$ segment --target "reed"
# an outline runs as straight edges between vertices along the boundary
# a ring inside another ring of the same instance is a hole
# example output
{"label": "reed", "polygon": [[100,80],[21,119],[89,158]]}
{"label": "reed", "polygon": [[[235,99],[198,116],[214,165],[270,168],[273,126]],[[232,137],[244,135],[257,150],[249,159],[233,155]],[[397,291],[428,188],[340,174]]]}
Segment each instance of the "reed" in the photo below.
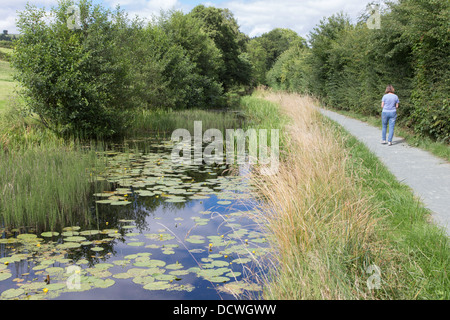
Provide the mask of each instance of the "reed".
{"label": "reed", "polygon": [[215,111],[198,109],[178,110],[173,110],[157,109],[153,110],[143,109],[138,109],[133,111],[129,133],[128,131],[128,136],[144,136],[150,134],[164,136],[169,136],[175,129],[188,129],[193,135],[194,131],[194,121],[201,121],[203,130],[211,129],[212,128],[221,130],[223,133],[227,129],[231,129],[238,128],[243,120],[243,117],[233,110],[225,111]]}
{"label": "reed", "polygon": [[313,106],[314,102],[311,98],[270,92],[259,96],[279,105],[282,112],[292,120],[286,127],[289,137],[285,147],[286,158],[281,162],[278,174],[271,176],[255,176],[254,181],[266,200],[261,208],[263,213],[262,220],[275,253],[272,259],[272,267],[265,280],[264,299],[336,299],[367,298],[372,296],[374,292],[368,292],[360,282],[365,268],[372,263],[372,253],[383,249],[381,245],[372,241],[377,220],[372,214],[373,208],[367,198],[361,195],[361,186],[347,175],[348,155],[342,149],[332,128],[321,125],[320,116]]}
{"label": "reed", "polygon": [[95,150],[83,150],[78,146],[63,145],[56,143],[47,143],[38,145],[29,145],[25,148],[16,149],[7,151],[0,149],[0,225],[7,227],[26,228],[30,227],[37,230],[49,229],[53,230],[58,227],[70,225],[81,225],[88,222],[90,218],[90,195],[95,192],[94,179],[103,166],[102,160],[98,158]]}

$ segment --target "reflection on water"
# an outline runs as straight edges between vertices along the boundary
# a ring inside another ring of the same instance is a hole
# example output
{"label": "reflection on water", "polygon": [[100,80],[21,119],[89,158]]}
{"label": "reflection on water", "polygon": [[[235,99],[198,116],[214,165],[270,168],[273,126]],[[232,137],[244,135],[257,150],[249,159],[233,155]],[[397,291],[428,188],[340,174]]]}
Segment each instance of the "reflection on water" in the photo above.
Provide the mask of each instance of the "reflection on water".
{"label": "reflection on water", "polygon": [[[100,174],[99,179],[105,179],[111,183],[111,191],[93,195],[93,221],[91,227],[67,226],[55,234],[25,234],[0,240],[0,298],[65,299],[232,299],[244,290],[258,293],[259,286],[249,281],[260,271],[258,262],[267,252],[264,235],[259,231],[257,223],[249,217],[254,213],[255,200],[252,196],[252,189],[245,177],[245,168],[236,176],[231,175],[228,167],[221,165],[191,166],[173,163],[170,158],[171,143],[154,141],[137,148],[108,153],[108,170]],[[70,266],[76,266],[75,273],[68,272]],[[68,283],[78,285],[68,290]]]}

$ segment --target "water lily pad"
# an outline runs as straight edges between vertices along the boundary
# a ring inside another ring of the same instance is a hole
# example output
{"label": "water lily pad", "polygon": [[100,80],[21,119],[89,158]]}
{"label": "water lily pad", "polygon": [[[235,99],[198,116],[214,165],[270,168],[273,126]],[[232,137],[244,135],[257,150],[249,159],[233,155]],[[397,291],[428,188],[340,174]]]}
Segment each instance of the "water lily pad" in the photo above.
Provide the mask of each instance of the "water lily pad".
{"label": "water lily pad", "polygon": [[232,203],[231,201],[217,201],[217,204],[224,205],[228,205]]}
{"label": "water lily pad", "polygon": [[94,247],[90,249],[93,251],[98,252],[105,250],[104,249],[103,247]]}
{"label": "water lily pad", "polygon": [[37,239],[37,235],[33,234],[19,234],[17,237],[17,239],[25,241],[36,241]]}
{"label": "water lily pad", "polygon": [[115,281],[112,279],[102,279],[94,278],[96,279],[92,282],[93,286],[100,288],[106,288],[110,287],[115,284]]}
{"label": "water lily pad", "polygon": [[67,284],[64,282],[62,283],[53,283],[45,285],[45,289],[46,288],[50,291],[55,291],[67,288]]}
{"label": "water lily pad", "polygon": [[155,281],[155,278],[151,276],[136,276],[138,277],[134,277],[132,281],[135,283],[143,285],[145,285],[147,284]]}
{"label": "water lily pad", "polygon": [[137,241],[133,242],[127,242],[127,245],[132,246],[144,246],[145,244],[145,242],[140,242]]}
{"label": "water lily pad", "polygon": [[170,264],[166,266],[166,269],[176,270],[184,268],[182,267],[184,266],[180,263],[176,263],[174,264]]}
{"label": "water lily pad", "polygon": [[235,259],[232,261],[233,263],[244,264],[249,262],[252,260],[249,258],[237,258],[239,259]]}
{"label": "water lily pad", "polygon": [[57,236],[60,234],[57,232],[45,232],[41,233],[41,236],[44,237],[50,237]]}
{"label": "water lily pad", "polygon": [[25,293],[25,290],[24,290],[20,288],[16,289],[12,288],[7,290],[6,290],[2,292],[1,297],[1,298],[6,299],[16,298],[16,297],[20,296],[20,295]]}
{"label": "water lily pad", "polygon": [[2,281],[8,279],[12,276],[12,274],[8,272],[0,272],[0,281]]}
{"label": "water lily pad", "polygon": [[152,276],[157,280],[161,280],[166,281],[175,280],[176,278],[176,276],[172,274],[156,274]]}
{"label": "water lily pad", "polygon": [[166,262],[161,260],[153,259],[149,261],[149,263],[148,267],[164,267],[166,264]]}
{"label": "water lily pad", "polygon": [[217,282],[222,283],[226,282],[230,280],[230,278],[222,276],[218,276],[209,278],[206,279],[212,282]]}
{"label": "water lily pad", "polygon": [[110,203],[110,205],[115,206],[123,206],[128,205],[132,203],[131,201],[114,201]]}
{"label": "water lily pad", "polygon": [[60,267],[48,267],[50,268],[46,268],[45,271],[51,275],[58,274],[58,273],[62,273],[64,272],[64,268]]}
{"label": "water lily pad", "polygon": [[144,289],[153,291],[158,290],[165,290],[170,288],[171,286],[172,285],[168,282],[164,281],[156,281],[154,282],[148,283],[142,287],[144,288]]}
{"label": "water lily pad", "polygon": [[56,246],[59,249],[72,249],[81,247],[81,244],[76,242],[65,242],[67,243],[60,244]]}
{"label": "water lily pad", "polygon": [[131,262],[128,260],[116,260],[112,262],[114,263],[114,264],[119,266],[123,266],[122,267],[127,265]]}
{"label": "water lily pad", "polygon": [[162,251],[162,253],[168,255],[175,254],[175,251],[171,248],[164,248]]}
{"label": "water lily pad", "polygon": [[84,230],[86,231],[82,231],[81,230],[80,235],[85,236],[95,235],[100,233],[100,230]]}
{"label": "water lily pad", "polygon": [[73,242],[81,242],[87,240],[85,237],[81,236],[71,236],[64,238],[64,241]]}
{"label": "water lily pad", "polygon": [[205,238],[203,236],[199,235],[191,235],[191,236],[185,239],[185,241],[196,244],[201,244],[205,242]]}

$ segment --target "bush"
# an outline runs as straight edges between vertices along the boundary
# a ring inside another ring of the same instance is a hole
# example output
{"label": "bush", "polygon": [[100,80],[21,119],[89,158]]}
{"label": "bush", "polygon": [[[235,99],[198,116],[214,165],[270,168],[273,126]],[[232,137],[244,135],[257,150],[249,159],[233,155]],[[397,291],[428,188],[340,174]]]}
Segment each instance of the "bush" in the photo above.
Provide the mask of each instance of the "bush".
{"label": "bush", "polygon": [[12,62],[17,71],[16,78],[24,88],[22,92],[30,110],[38,115],[43,124],[62,135],[95,136],[109,136],[119,133],[123,125],[122,111],[130,107],[127,91],[127,69],[114,46],[119,23],[115,22],[118,15],[86,1],[79,2],[81,26],[80,30],[70,30],[67,25],[68,14],[66,12],[72,1],[61,1],[58,7],[51,10],[52,23],[47,23],[48,16],[45,10],[27,5],[24,11],[19,13],[18,27],[22,35],[16,42],[16,48]]}

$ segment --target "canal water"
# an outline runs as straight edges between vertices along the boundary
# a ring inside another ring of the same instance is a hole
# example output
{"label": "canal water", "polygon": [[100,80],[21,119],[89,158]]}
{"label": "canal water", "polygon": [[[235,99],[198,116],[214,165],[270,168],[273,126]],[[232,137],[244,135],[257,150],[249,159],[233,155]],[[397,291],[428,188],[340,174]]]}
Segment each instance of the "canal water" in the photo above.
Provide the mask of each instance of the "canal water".
{"label": "canal water", "polygon": [[92,222],[90,226],[67,226],[59,230],[36,234],[15,232],[12,236],[4,233],[0,241],[0,299],[216,299],[257,298],[261,288],[257,280],[264,271],[264,258],[268,253],[267,241],[258,224],[258,213],[254,187],[249,182],[247,169],[243,167],[237,169],[224,165],[186,165],[172,161],[171,154],[174,145],[171,141],[147,140],[133,148],[118,148],[99,155],[107,158],[107,170],[98,173],[98,179],[109,184],[108,191],[92,194]]}

